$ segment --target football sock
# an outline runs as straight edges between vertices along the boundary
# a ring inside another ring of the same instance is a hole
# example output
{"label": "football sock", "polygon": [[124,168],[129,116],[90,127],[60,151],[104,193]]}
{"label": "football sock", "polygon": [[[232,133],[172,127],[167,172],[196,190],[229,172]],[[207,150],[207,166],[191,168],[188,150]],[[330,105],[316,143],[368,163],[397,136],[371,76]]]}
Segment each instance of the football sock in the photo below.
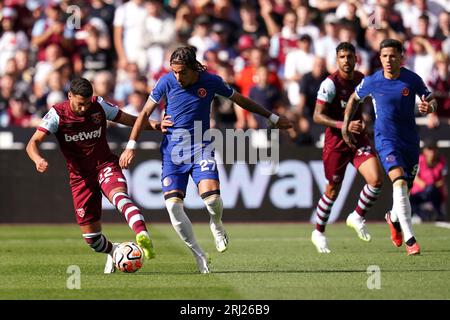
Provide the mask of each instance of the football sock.
{"label": "football sock", "polygon": [[113,248],[113,244],[109,241],[107,239],[101,232],[96,232],[98,233],[87,233],[83,234],[83,237],[88,245],[96,252],[101,253],[109,253],[111,252]]}
{"label": "football sock", "polygon": [[165,201],[166,207],[168,211],[171,222],[173,227],[179,236],[192,251],[195,255],[199,255],[203,256],[205,255],[202,249],[198,245],[193,232],[192,224],[184,210],[183,200],[178,198],[171,198]]}
{"label": "football sock", "polygon": [[221,218],[222,218],[223,208],[223,202],[219,194],[213,194],[203,199],[203,200],[210,215],[211,220],[214,224],[219,225],[223,224],[222,223]]}
{"label": "football sock", "polygon": [[142,231],[147,231],[145,220],[139,209],[133,202],[130,198],[128,194],[123,192],[120,192],[113,195],[112,202],[115,207],[124,215],[129,226],[136,234],[140,233]]}
{"label": "football sock", "polygon": [[377,188],[366,184],[363,188],[360,193],[358,202],[354,212],[363,217],[364,217],[368,210],[371,208],[378,198],[381,191],[381,188]]}
{"label": "football sock", "polygon": [[408,193],[408,189],[406,183],[400,184],[395,184],[394,182],[393,189],[393,206],[391,212],[394,212],[398,218],[398,222],[400,223],[401,229],[403,233],[405,242],[414,236],[412,231],[411,212],[411,206],[409,200]]}
{"label": "football sock", "polygon": [[327,197],[324,193],[318,203],[316,210],[316,230],[321,231],[319,232],[324,232],[328,219],[330,215],[331,209],[335,201]]}
{"label": "football sock", "polygon": [[406,245],[411,246],[415,244],[416,242],[416,241],[415,237],[411,237],[410,239],[406,241]]}

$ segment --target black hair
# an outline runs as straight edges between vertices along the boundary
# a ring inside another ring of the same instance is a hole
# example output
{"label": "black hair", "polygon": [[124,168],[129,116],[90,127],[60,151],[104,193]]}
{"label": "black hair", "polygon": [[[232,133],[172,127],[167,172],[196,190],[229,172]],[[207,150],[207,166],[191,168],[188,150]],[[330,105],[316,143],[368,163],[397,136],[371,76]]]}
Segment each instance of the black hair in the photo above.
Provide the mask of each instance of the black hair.
{"label": "black hair", "polygon": [[196,51],[194,47],[190,46],[185,46],[187,47],[180,47],[175,50],[172,54],[170,58],[170,65],[175,64],[185,65],[186,66],[191,69],[195,71],[201,72],[206,70],[206,67],[196,60]]}
{"label": "black hair", "polygon": [[355,55],[356,53],[355,47],[350,43],[348,42],[341,42],[341,44],[340,42],[336,48],[336,53],[337,55],[339,51],[344,50],[353,52]]}
{"label": "black hair", "polygon": [[85,98],[91,97],[93,94],[93,89],[92,85],[90,81],[84,78],[77,78],[73,80],[72,81],[70,85],[70,92],[74,95],[79,95]]}
{"label": "black hair", "polygon": [[393,39],[384,39],[380,44],[380,51],[384,48],[389,48],[391,47],[397,49],[397,52],[401,54],[403,53],[403,46],[401,42],[397,40]]}

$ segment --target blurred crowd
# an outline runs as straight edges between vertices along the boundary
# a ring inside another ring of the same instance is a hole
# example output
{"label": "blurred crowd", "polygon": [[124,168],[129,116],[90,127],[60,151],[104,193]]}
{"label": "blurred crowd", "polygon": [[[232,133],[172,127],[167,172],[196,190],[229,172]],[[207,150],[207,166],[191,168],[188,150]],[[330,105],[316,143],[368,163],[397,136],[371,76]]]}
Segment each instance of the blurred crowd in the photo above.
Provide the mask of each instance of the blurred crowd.
{"label": "blurred crowd", "polygon": [[[336,70],[335,48],[339,42],[346,41],[353,43],[357,50],[357,69],[368,75],[379,68],[378,49],[380,41],[388,37],[403,40],[406,51],[404,64],[422,77],[438,99],[439,106],[437,115],[429,115],[424,124],[431,128],[450,124],[450,2],[446,0],[349,0],[345,1],[337,0],[149,0],[2,0],[0,6],[0,127],[18,126],[34,127],[51,106],[66,99],[69,83],[75,76],[84,76],[92,81],[96,95],[100,95],[132,114],[138,114],[158,78],[169,70],[168,60],[172,51],[179,46],[188,44],[196,47],[198,60],[207,66],[208,70],[219,75],[242,93],[275,112],[288,115],[296,124],[296,138],[298,143],[310,143],[311,122],[318,86],[328,75]],[[212,126],[226,128],[265,128],[266,122],[245,112],[219,96],[213,104]],[[157,109],[151,117],[159,119],[162,111]]]}

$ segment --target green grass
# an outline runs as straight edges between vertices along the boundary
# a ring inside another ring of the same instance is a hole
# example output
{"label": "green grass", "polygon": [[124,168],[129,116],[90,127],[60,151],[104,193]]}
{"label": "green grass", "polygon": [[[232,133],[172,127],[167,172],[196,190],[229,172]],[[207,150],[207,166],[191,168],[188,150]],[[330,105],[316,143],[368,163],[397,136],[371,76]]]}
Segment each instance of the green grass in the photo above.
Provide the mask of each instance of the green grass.
{"label": "green grass", "polygon": [[[230,241],[229,250],[222,254],[216,252],[207,224],[195,224],[194,229],[200,244],[211,256],[213,273],[205,275],[197,274],[194,258],[175,233],[171,226],[166,224],[154,224],[151,229],[158,258],[146,262],[141,270],[134,274],[117,273],[110,275],[103,275],[104,255],[92,252],[84,243],[76,225],[0,225],[0,299],[221,299],[446,299],[450,299],[450,230],[427,224],[414,226],[423,251],[421,256],[407,257],[404,247],[394,248],[389,239],[388,228],[385,224],[368,224],[373,238],[372,243],[365,243],[359,240],[354,231],[341,224],[329,225],[327,232],[331,255],[317,254],[309,239],[312,229],[311,224],[227,224]],[[126,225],[111,225],[104,225],[104,233],[114,241],[133,240],[133,235]],[[66,283],[69,276],[67,269],[72,264],[81,268],[81,290],[67,290]],[[381,269],[381,288],[372,290],[367,289],[367,267],[376,264]]]}

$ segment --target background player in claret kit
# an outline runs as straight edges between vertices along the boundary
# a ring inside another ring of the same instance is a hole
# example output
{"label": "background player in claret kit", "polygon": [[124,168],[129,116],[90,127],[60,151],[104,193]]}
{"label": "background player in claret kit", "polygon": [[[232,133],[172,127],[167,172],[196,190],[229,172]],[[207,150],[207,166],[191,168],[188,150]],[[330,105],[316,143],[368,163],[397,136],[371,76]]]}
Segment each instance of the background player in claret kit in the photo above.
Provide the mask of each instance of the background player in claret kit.
{"label": "background player in claret kit", "polygon": [[323,154],[325,174],[328,181],[325,191],[318,203],[316,211],[316,228],[312,233],[311,240],[320,253],[330,253],[324,232],[333,205],[339,193],[347,165],[351,162],[363,176],[366,182],[360,194],[356,209],[346,218],[347,225],[355,229],[359,238],[365,241],[370,241],[372,236],[366,231],[364,216],[377,199],[381,190],[382,180],[382,172],[365,130],[365,126],[360,113],[349,124],[349,131],[357,135],[356,148],[350,148],[342,138],[341,130],[345,107],[349,97],[364,76],[361,72],[354,70],[356,59],[354,46],[347,42],[342,42],[336,48],[338,70],[323,81],[318,92],[314,115],[314,122],[327,126]]}
{"label": "background player in claret kit", "polygon": [[[160,101],[165,98],[166,102],[166,114],[173,122],[173,127],[168,128],[168,132],[161,145],[162,159],[163,163],[161,180],[167,209],[173,226],[180,237],[191,250],[197,262],[200,273],[209,273],[208,257],[198,244],[193,233],[191,222],[185,212],[183,203],[190,174],[196,185],[210,215],[210,229],[215,239],[216,249],[220,252],[224,252],[228,245],[228,237],[222,223],[223,204],[221,199],[218,173],[213,150],[208,147],[211,141],[207,138],[201,141],[195,141],[194,135],[195,121],[199,121],[202,135],[210,128],[210,110],[211,102],[216,94],[226,97],[245,109],[258,114],[269,119],[273,124],[282,129],[291,127],[290,121],[284,117],[279,117],[258,104],[235,91],[219,77],[206,71],[205,67],[196,60],[195,50],[191,47],[180,47],[173,52],[170,59],[171,72],[161,77],[151,93],[132,130],[129,143],[120,158],[120,164],[122,168],[127,168],[134,157],[136,141],[143,127],[143,121],[149,116]],[[182,157],[179,152],[181,148],[185,153]],[[193,143],[183,145],[187,140]]]}
{"label": "background player in claret kit", "polygon": [[408,255],[420,254],[420,248],[413,233],[411,219],[411,207],[409,199],[409,190],[412,186],[417,170],[420,151],[419,138],[416,127],[415,118],[415,104],[416,94],[421,99],[418,105],[419,112],[423,115],[437,111],[437,104],[421,78],[415,73],[401,66],[403,58],[403,47],[399,41],[392,39],[386,39],[380,43],[380,58],[382,65],[382,69],[369,76],[365,77],[350,98],[346,108],[344,122],[342,126],[342,133],[347,145],[354,147],[355,139],[349,129],[349,125],[359,105],[367,96],[371,96],[375,111],[375,146],[381,162],[393,185],[393,203],[392,210],[385,215],[391,230],[391,239],[395,246],[399,247],[402,243],[402,232]]}
{"label": "background player in claret kit", "polygon": [[[103,193],[109,200],[125,217],[130,227],[136,234],[136,240],[138,244],[144,251],[146,258],[150,259],[155,256],[152,243],[147,230],[144,218],[137,206],[133,203],[128,194],[126,180],[118,164],[118,157],[111,153],[106,138],[106,119],[129,126],[133,125],[137,118],[121,111],[115,106],[105,101],[101,97],[93,96],[93,89],[91,83],[83,78],[72,80],[68,96],[69,100],[55,105],[51,108],[28,143],[26,150],[30,158],[35,162],[37,171],[43,173],[48,169],[49,163],[40,155],[39,146],[49,134],[54,132],[67,163],[76,218],[86,242],[94,251],[108,254],[104,272],[111,273],[115,270],[112,256],[116,244],[111,243],[101,232],[101,194]],[[161,130],[161,123],[152,121],[145,122],[145,128],[151,130]],[[164,121],[164,127],[171,126],[171,121]]]}

